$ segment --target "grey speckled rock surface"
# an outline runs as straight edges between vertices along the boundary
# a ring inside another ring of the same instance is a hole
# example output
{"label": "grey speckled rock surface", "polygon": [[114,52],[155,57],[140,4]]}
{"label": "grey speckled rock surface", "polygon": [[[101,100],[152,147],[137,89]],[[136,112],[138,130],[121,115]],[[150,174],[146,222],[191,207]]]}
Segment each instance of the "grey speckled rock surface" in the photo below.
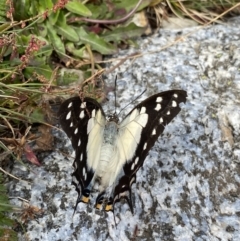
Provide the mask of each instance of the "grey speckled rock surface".
{"label": "grey speckled rock surface", "polygon": [[[147,87],[147,92],[142,96],[141,100],[155,93],[174,88],[185,89],[188,93],[188,99],[181,112],[167,128],[147,157],[143,167],[137,174],[137,183],[132,186],[135,215],[132,215],[126,203],[120,203],[116,205],[116,216],[117,228],[114,227],[114,220],[111,213],[98,212],[92,207],[96,199],[91,198],[91,205],[80,204],[74,216],[72,216],[77,194],[71,184],[71,178],[73,158],[64,156],[60,149],[74,156],[70,142],[64,133],[54,131],[56,142],[57,150],[43,159],[41,167],[31,167],[32,172],[25,170],[23,166],[15,166],[13,174],[31,182],[31,184],[13,181],[9,187],[12,191],[10,196],[18,196],[30,200],[30,204],[43,209],[45,214],[34,219],[28,223],[25,235],[32,241],[112,240],[175,240],[182,241],[223,240],[236,241],[240,240],[240,136],[240,18],[236,18],[223,25],[217,25],[204,28],[191,28],[176,31],[162,30],[153,36],[138,40],[140,51],[144,52],[143,56],[133,61],[127,61],[106,79],[106,84],[113,83],[114,77],[118,73],[118,99],[119,109],[125,106]],[[193,34],[172,46],[161,51],[158,49],[194,30]],[[136,48],[121,52],[118,57],[125,56],[136,51]],[[19,234],[19,240],[25,240],[24,234]],[[13,199],[13,203],[21,205],[20,201]],[[130,105],[127,109],[125,114],[134,106]],[[111,93],[110,101],[114,95]]]}

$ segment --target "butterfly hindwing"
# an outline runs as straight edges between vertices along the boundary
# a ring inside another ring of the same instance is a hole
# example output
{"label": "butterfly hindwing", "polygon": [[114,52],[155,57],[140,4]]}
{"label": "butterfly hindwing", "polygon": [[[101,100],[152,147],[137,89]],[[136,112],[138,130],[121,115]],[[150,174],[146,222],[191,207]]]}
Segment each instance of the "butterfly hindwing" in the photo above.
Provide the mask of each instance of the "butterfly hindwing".
{"label": "butterfly hindwing", "polygon": [[99,160],[100,150],[102,139],[101,133],[103,132],[105,123],[105,116],[101,106],[98,102],[93,99],[89,98],[85,98],[82,100],[78,97],[73,97],[63,102],[61,106],[58,114],[61,126],[71,140],[74,149],[76,153],[76,156],[73,164],[74,168],[73,177],[73,182],[79,195],[76,206],[79,201],[88,202],[91,187],[90,186]]}
{"label": "butterfly hindwing", "polygon": [[120,125],[119,130],[119,143],[118,147],[123,156],[120,156],[120,161],[122,160],[124,172],[125,176],[120,178],[115,187],[114,195],[112,198],[113,202],[111,203],[113,211],[115,202],[116,202],[121,198],[126,198],[132,211],[131,190],[131,185],[136,181],[136,173],[143,163],[149,151],[163,131],[166,125],[171,122],[174,117],[181,111],[179,104],[185,102],[187,95],[185,91],[179,90],[172,90],[153,95],[136,106],[125,118]]}

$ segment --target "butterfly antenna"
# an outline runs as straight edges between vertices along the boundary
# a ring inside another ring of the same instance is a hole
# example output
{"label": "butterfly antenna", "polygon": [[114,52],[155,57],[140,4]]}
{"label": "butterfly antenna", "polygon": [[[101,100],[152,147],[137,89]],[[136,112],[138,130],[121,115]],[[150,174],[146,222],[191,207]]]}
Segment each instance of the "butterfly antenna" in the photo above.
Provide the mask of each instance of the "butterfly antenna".
{"label": "butterfly antenna", "polygon": [[145,93],[147,89],[145,89],[142,93],[129,103],[124,107],[122,108],[118,114],[118,115],[126,108],[131,104],[137,100],[139,98]]}

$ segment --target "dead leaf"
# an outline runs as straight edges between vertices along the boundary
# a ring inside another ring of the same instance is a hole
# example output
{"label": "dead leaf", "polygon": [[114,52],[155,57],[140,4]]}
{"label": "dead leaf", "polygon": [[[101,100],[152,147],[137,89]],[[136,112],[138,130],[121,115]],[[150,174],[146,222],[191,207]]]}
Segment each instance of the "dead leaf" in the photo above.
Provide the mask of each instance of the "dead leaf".
{"label": "dead leaf", "polygon": [[228,141],[228,142],[233,149],[234,144],[234,140],[232,132],[232,129],[229,123],[226,113],[223,111],[219,112],[218,115],[219,124],[222,134],[222,141]]}
{"label": "dead leaf", "polygon": [[36,141],[37,149],[40,150],[45,151],[52,150],[53,148],[53,137],[51,131],[51,127],[46,125],[40,125],[38,128],[39,133],[40,131],[40,136]]}
{"label": "dead leaf", "polygon": [[39,166],[41,165],[38,160],[31,147],[27,144],[25,144],[24,149],[24,153],[28,161],[32,162],[31,163],[36,165]]}
{"label": "dead leaf", "polygon": [[35,206],[31,206],[28,204],[23,210],[21,214],[21,219],[23,222],[24,223],[29,220],[32,220],[33,219],[38,215],[43,213],[43,210]]}

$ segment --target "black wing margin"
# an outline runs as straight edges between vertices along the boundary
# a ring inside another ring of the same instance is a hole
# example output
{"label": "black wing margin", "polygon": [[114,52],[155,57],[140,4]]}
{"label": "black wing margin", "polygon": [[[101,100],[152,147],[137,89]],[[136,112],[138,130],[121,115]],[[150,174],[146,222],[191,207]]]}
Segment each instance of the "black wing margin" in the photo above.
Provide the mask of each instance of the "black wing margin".
{"label": "black wing margin", "polygon": [[76,209],[78,203],[81,202],[87,203],[89,201],[89,197],[91,189],[91,182],[94,175],[95,169],[93,164],[95,160],[89,160],[91,154],[87,153],[88,141],[92,132],[92,138],[94,138],[94,127],[101,128],[101,124],[105,121],[105,115],[100,104],[92,98],[85,98],[82,100],[78,97],[73,97],[63,102],[60,108],[58,113],[59,119],[62,129],[66,132],[67,136],[71,139],[72,145],[76,153],[76,156],[73,164],[74,170],[73,175],[72,173],[73,179],[72,183],[76,188],[77,193],[78,191],[78,197],[77,202],[75,208]]}

